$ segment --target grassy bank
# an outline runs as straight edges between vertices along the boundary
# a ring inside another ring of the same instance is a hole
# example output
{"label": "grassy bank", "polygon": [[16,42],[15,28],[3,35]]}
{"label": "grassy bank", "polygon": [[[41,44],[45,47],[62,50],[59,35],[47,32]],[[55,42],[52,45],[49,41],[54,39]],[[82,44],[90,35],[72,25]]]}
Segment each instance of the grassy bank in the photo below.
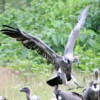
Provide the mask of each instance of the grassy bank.
{"label": "grassy bank", "polygon": [[[0,67],[0,95],[7,97],[8,100],[26,100],[26,98],[24,93],[20,93],[19,91],[21,87],[28,86],[31,88],[32,94],[37,94],[35,95],[41,96],[39,97],[43,100],[47,100],[48,97],[48,100],[52,100],[53,97],[54,99],[53,88],[49,86],[46,84],[46,80],[48,80],[51,76],[51,72],[46,73],[44,74],[40,73],[36,75],[36,74],[28,72],[25,72],[21,73],[16,71],[10,70],[12,69],[4,68]],[[93,78],[93,74],[89,72],[76,72],[75,75],[80,85],[85,86],[85,87],[88,86],[88,81],[89,83],[90,78],[92,79]],[[76,86],[72,83],[74,82],[70,82],[69,85],[74,87],[74,89],[70,91],[74,91],[77,92],[81,94],[83,89],[84,88],[78,89],[76,89]],[[59,87],[64,89],[62,90],[67,90],[67,87],[63,86],[61,86]],[[92,78],[90,76],[92,75]]]}

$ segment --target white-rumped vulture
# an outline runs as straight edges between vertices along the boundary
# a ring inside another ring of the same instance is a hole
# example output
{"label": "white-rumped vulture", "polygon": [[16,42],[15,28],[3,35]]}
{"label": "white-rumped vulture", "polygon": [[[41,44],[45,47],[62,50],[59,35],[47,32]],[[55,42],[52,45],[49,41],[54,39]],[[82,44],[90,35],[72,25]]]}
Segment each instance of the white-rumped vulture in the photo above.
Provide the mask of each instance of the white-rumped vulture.
{"label": "white-rumped vulture", "polygon": [[94,71],[95,76],[95,80],[89,82],[89,88],[88,86],[85,90],[84,88],[83,95],[84,99],[87,100],[100,100],[100,89],[98,84],[99,82],[99,71],[100,70],[96,69]]}
{"label": "white-rumped vulture", "polygon": [[78,22],[75,26],[70,35],[68,39],[68,41],[65,47],[64,55],[63,56],[59,55],[55,52],[43,42],[43,41],[36,37],[31,35],[26,32],[23,31],[18,28],[14,28],[10,26],[6,25],[3,25],[3,30],[2,28],[1,33],[9,36],[16,39],[17,41],[21,41],[21,42],[26,48],[37,51],[37,53],[43,56],[44,57],[53,64],[54,64],[56,71],[60,70],[63,75],[64,75],[63,79],[61,78],[63,80],[65,81],[62,81],[62,85],[63,83],[66,84],[63,82],[70,81],[72,79],[71,68],[72,70],[72,65],[74,62],[78,62],[79,60],[78,56],[74,56],[73,54],[73,50],[75,43],[76,40],[79,35],[80,30],[81,30],[84,25],[88,12],[89,6],[87,6],[83,11],[80,16],[78,20]]}
{"label": "white-rumped vulture", "polygon": [[84,100],[83,96],[78,93],[74,92],[69,92],[63,91],[58,89],[58,85],[56,85],[54,90],[54,94],[55,94],[57,100]]}
{"label": "white-rumped vulture", "polygon": [[26,96],[27,100],[40,100],[40,98],[39,97],[35,95],[31,96],[30,94],[30,90],[29,87],[24,87],[20,89],[20,92],[25,92],[26,94]]}
{"label": "white-rumped vulture", "polygon": [[0,100],[8,100],[4,97],[0,96]]}

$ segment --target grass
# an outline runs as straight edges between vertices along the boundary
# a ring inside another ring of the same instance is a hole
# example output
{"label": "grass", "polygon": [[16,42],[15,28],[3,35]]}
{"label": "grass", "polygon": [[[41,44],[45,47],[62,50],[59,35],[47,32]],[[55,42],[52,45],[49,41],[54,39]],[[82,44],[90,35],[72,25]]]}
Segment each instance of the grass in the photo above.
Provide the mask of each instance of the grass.
{"label": "grass", "polygon": [[[51,76],[51,73],[50,72],[46,73],[41,73],[40,71],[40,73],[36,75],[32,73],[31,74],[27,72],[22,73],[20,74],[19,72],[13,71],[14,70],[8,68],[4,68],[0,67],[0,94],[1,96],[5,96],[8,100],[26,100],[26,96],[25,93],[20,93],[19,91],[21,87],[28,86],[31,88],[31,94],[35,94],[39,96],[42,100],[51,100],[55,97],[53,93],[53,88],[47,85],[46,82]],[[85,86],[85,87],[88,86],[88,81],[89,83],[90,78],[93,79],[93,74],[91,78],[91,73],[87,72],[83,73],[85,72],[78,72],[78,70],[75,74],[76,77],[80,85]],[[72,91],[77,92],[81,94],[82,94],[83,88],[77,89],[76,90],[76,86],[71,82],[70,81],[69,85],[75,87]],[[67,87],[65,86],[61,86],[59,87],[63,89],[61,90],[67,90]]]}

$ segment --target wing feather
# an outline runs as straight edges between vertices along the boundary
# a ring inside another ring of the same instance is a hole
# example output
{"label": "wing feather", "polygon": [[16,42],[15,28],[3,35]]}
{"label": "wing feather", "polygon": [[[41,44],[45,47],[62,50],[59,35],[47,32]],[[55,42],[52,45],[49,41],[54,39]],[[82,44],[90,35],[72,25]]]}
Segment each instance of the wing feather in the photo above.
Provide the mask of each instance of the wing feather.
{"label": "wing feather", "polygon": [[34,36],[27,34],[29,33],[24,32],[17,28],[13,28],[13,27],[7,25],[3,25],[4,29],[1,30],[3,34],[7,35],[13,38],[16,38],[17,41],[21,41],[23,45],[27,48],[32,50],[36,50],[38,54],[42,55],[44,57],[51,62],[51,63],[56,64],[57,62],[56,58],[60,58],[60,56],[58,55],[50,48],[45,44],[44,43],[43,41]]}
{"label": "wing feather", "polygon": [[69,54],[68,53],[73,55],[73,48],[76,40],[79,35],[80,30],[81,30],[84,25],[88,12],[89,6],[87,6],[83,11],[81,14],[77,24],[75,26],[70,35],[68,39],[68,41],[65,48],[65,54]]}

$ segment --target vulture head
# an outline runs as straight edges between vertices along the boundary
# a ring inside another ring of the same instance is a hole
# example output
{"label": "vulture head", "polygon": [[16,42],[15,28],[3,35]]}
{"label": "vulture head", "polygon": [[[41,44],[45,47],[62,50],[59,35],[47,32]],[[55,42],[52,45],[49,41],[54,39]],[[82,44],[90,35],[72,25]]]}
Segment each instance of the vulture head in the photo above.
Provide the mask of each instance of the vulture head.
{"label": "vulture head", "polygon": [[23,87],[25,88],[21,88],[20,91],[21,92],[29,93],[30,95],[30,91],[29,87]]}

